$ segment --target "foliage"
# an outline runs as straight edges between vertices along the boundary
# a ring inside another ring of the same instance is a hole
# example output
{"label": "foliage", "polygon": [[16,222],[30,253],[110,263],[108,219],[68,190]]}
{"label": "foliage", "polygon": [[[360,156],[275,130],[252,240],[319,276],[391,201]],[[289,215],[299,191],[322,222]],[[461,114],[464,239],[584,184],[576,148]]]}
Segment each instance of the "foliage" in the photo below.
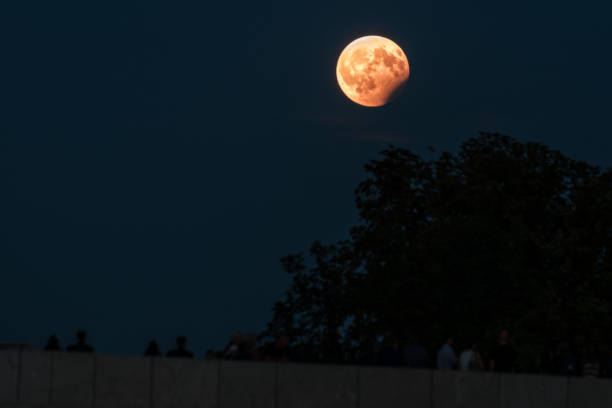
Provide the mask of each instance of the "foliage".
{"label": "foliage", "polygon": [[356,188],[356,205],[362,222],[351,229],[350,240],[327,246],[315,241],[310,251],[313,263],[308,267],[303,254],[290,255],[282,259],[285,270],[293,276],[293,281],[283,300],[277,303],[268,330],[288,332],[298,348],[310,350],[308,358],[333,360],[341,352],[363,361],[371,361],[378,336],[384,335],[402,338],[407,334],[417,335],[422,343],[434,349],[439,345],[444,333],[453,332],[461,345],[481,340],[491,345],[500,328],[509,328],[517,345],[525,356],[533,355],[548,342],[568,339],[579,345],[602,344],[610,338],[610,295],[612,287],[612,252],[608,250],[612,235],[612,172],[567,157],[538,143],[522,143],[504,135],[482,133],[462,143],[457,154],[443,153],[433,160],[425,160],[408,150],[391,146],[381,153],[382,158],[365,165],[369,176]]}

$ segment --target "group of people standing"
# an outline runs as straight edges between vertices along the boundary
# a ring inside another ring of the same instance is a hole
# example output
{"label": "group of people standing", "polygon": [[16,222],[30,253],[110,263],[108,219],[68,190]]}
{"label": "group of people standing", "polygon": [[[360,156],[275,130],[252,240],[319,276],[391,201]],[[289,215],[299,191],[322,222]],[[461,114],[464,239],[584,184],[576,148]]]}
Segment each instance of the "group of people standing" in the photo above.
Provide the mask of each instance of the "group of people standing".
{"label": "group of people standing", "polygon": [[[277,335],[273,341],[258,347],[256,343],[256,338],[251,338],[251,336],[244,336],[239,333],[235,333],[223,351],[207,351],[203,358],[208,359],[257,360],[292,361],[291,350],[289,346],[289,339],[286,335],[282,334]],[[187,348],[187,340],[185,336],[178,336],[176,339],[176,347],[166,352],[165,356],[171,358],[194,358],[194,353]],[[79,330],[76,334],[77,342],[66,347],[65,351],[72,352],[84,352],[93,353],[94,349],[91,345],[87,344],[87,333],[83,330]],[[151,340],[143,354],[146,357],[162,357],[163,355],[159,345],[156,340]],[[44,349],[46,351],[63,351],[59,339],[56,335],[51,335],[48,340]]]}
{"label": "group of people standing", "polygon": [[[84,330],[79,330],[76,334],[76,342],[66,347],[65,351],[70,352],[79,352],[92,353],[95,351],[93,347],[87,343],[87,332]],[[166,352],[166,357],[176,357],[193,358],[194,354],[186,348],[186,336],[178,336],[176,340],[177,348]],[[44,348],[45,351],[62,351],[59,339],[54,333],[49,338]],[[144,353],[144,356],[151,357],[155,357],[162,356],[158,343],[153,339],[149,344]]]}
{"label": "group of people standing", "polygon": [[379,364],[385,366],[400,366],[412,368],[435,368],[442,370],[483,371],[487,370],[491,371],[506,372],[514,371],[517,357],[517,353],[509,341],[509,335],[507,330],[501,330],[497,344],[491,349],[485,362],[478,345],[473,343],[470,347],[464,350],[457,356],[454,348],[456,343],[453,335],[446,335],[444,342],[438,350],[434,362],[430,358],[426,348],[418,344],[415,337],[411,336],[404,347],[400,347],[399,341],[393,339],[381,348],[378,355]]}
{"label": "group of people standing", "polygon": [[515,369],[517,354],[514,348],[509,342],[509,334],[507,330],[502,330],[499,334],[497,344],[490,350],[486,364],[483,358],[478,345],[474,343],[468,348],[462,351],[458,358],[453,348],[454,340],[454,336],[447,336],[445,342],[438,351],[437,356],[437,368],[441,370],[452,370],[456,369],[464,371],[482,371],[511,372]]}
{"label": "group of people standing", "polygon": [[[76,342],[66,347],[66,351],[71,352],[86,352],[93,353],[94,349],[91,345],[87,344],[87,332],[83,330],[79,330],[76,334]],[[44,349],[46,351],[61,351],[62,349],[60,345],[59,338],[54,334],[49,337],[49,338]]]}
{"label": "group of people standing", "polygon": [[[511,341],[508,330],[500,330],[495,346],[486,348],[486,355],[481,350],[479,344],[473,343],[458,354],[455,350],[455,338],[451,335],[446,336],[443,343],[432,360],[426,348],[418,344],[415,336],[408,336],[402,344],[395,338],[389,336],[378,350],[378,364],[385,366],[401,366],[411,368],[436,368],[440,370],[481,371],[503,372],[525,371],[526,366],[519,370],[518,354]],[[341,356],[332,360],[323,358],[315,353],[293,348],[287,335],[279,333],[269,342],[261,344],[258,336],[235,333],[222,351],[207,351],[203,358],[209,359],[323,362],[364,364],[362,360],[349,356]],[[526,371],[552,375],[599,377],[612,378],[612,351],[596,349],[592,347],[584,350],[579,349],[567,342],[562,342],[556,345],[552,344],[539,357],[537,364],[531,364],[538,370],[530,369]],[[164,356],[172,358],[194,358],[194,353],[187,348],[186,336],[177,336],[175,348],[166,352]],[[80,329],[76,334],[76,342],[66,347],[65,351],[93,353],[95,349],[87,343],[87,333]],[[145,357],[159,357],[163,355],[157,342],[152,339],[144,352]],[[44,349],[48,351],[62,351],[58,337],[51,335]]]}
{"label": "group of people standing", "polygon": [[[562,341],[557,344],[552,343],[538,356],[537,361],[531,361],[530,366],[534,368],[525,370],[550,375],[579,376],[586,377],[601,377],[612,378],[612,351],[602,349],[600,350],[593,346],[587,346],[581,349],[566,341]],[[454,336],[447,336],[444,343],[438,350],[434,367],[443,370],[482,371],[505,372],[524,371],[526,367],[519,367],[517,350],[511,344],[508,331],[503,329],[499,334],[497,342],[493,347],[489,349],[485,360],[478,344],[473,344],[458,355],[454,352]]]}

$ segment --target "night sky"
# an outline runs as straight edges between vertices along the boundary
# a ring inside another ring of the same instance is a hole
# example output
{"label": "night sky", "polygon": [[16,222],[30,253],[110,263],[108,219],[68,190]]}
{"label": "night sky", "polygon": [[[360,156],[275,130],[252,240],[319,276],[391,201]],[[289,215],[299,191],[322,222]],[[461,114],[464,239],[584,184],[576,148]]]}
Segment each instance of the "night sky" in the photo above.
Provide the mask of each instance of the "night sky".
{"label": "night sky", "polygon": [[[154,337],[165,352],[182,333],[199,358],[207,348],[221,349],[234,331],[254,332],[265,328],[273,305],[289,284],[278,258],[307,248],[315,238],[327,243],[347,237],[348,228],[357,222],[352,191],[365,175],[362,166],[389,143],[411,149],[429,159],[428,146],[455,152],[459,143],[481,130],[502,132],[523,141],[539,141],[578,159],[605,166],[612,164],[610,131],[611,5],[600,1],[571,2],[519,0],[438,1],[262,2],[135,2],[1,2],[0,17],[0,341],[21,341],[41,348],[50,332],[59,334],[62,347],[70,343],[77,328],[87,329],[94,347],[102,353],[139,354]],[[401,96],[383,108],[363,108],[346,99],[337,85],[334,66],[341,51],[352,39],[369,34],[386,36],[401,46],[410,61],[411,76]]]}

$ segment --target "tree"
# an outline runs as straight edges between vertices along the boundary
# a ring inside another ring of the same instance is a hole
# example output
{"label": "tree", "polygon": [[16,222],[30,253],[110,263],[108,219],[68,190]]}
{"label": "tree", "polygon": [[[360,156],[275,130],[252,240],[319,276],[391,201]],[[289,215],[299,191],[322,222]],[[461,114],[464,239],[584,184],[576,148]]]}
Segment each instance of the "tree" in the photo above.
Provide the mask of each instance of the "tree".
{"label": "tree", "polygon": [[[350,240],[326,247],[316,242],[310,250],[315,264],[309,268],[301,254],[284,258],[285,269],[293,275],[293,282],[284,300],[277,303],[270,328],[283,326],[283,330],[293,334],[297,345],[309,344],[322,350],[333,340],[347,350],[354,349],[362,359],[371,360],[374,341],[380,335],[402,336],[409,332],[417,334],[433,351],[440,343],[443,333],[454,332],[459,341],[485,340],[491,344],[500,328],[510,328],[524,358],[523,367],[528,370],[537,350],[549,341],[568,338],[579,344],[602,343],[610,337],[610,290],[612,286],[612,255],[608,249],[612,238],[612,172],[567,157],[538,143],[522,143],[504,135],[483,133],[462,143],[457,154],[443,153],[435,159],[425,160],[408,150],[391,146],[381,153],[382,157],[365,165],[369,176],[356,188],[356,203],[361,223],[350,230]],[[343,327],[343,338],[334,338],[334,327]]]}
{"label": "tree", "polygon": [[292,283],[283,301],[277,302],[274,307],[274,319],[269,325],[267,334],[285,333],[299,345],[301,358],[305,360],[320,360],[335,362],[341,360],[342,342],[340,330],[350,312],[347,300],[350,296],[348,292],[355,286],[350,280],[354,271],[350,264],[354,262],[348,241],[340,242],[335,245],[325,246],[315,240],[310,249],[310,254],[315,264],[309,268],[305,267],[303,254],[294,254],[281,259],[285,271],[292,275]]}

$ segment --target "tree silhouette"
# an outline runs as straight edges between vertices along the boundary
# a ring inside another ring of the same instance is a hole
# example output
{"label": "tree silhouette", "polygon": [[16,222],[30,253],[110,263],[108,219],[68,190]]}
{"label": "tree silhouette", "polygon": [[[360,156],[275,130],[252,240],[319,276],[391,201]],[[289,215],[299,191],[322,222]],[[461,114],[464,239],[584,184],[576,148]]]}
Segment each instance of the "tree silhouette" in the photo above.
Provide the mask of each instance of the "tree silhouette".
{"label": "tree silhouette", "polygon": [[610,339],[610,313],[612,281],[612,254],[609,248],[612,235],[612,173],[566,156],[538,143],[523,143],[501,134],[483,133],[461,144],[458,154],[442,153],[436,159],[425,160],[408,150],[391,146],[381,153],[382,158],[365,165],[369,177],[356,188],[356,204],[361,222],[350,230],[350,240],[327,246],[315,241],[310,251],[311,265],[307,267],[304,254],[289,255],[282,260],[285,270],[293,276],[292,283],[283,300],[277,302],[267,332],[286,331],[305,357],[332,361],[340,353],[349,354],[361,361],[372,362],[377,337],[383,335],[398,337],[413,333],[433,349],[438,346],[445,332],[455,332],[458,340],[480,339],[492,343],[499,328],[510,328],[521,355],[523,370],[534,369],[535,353],[551,341],[569,339],[578,345],[603,343]]}

